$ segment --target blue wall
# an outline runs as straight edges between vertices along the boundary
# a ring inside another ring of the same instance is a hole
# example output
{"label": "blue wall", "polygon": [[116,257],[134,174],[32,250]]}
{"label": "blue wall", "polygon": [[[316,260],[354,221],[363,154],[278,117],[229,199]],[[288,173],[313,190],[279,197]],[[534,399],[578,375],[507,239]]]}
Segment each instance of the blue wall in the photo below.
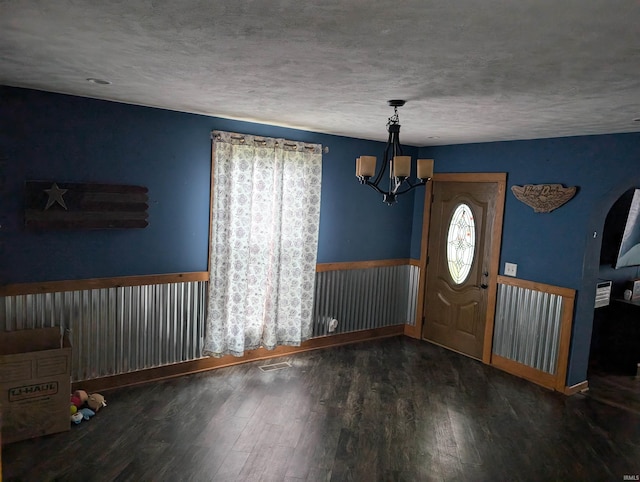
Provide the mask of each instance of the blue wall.
{"label": "blue wall", "polygon": [[[323,158],[323,180],[318,262],[354,261],[409,257],[413,202],[411,194],[390,209],[371,189],[359,185],[355,177],[355,158],[360,155],[381,155],[384,147],[382,143],[137,106],[15,88],[0,87],[0,225],[0,284],[25,282],[198,271],[207,270],[209,221],[211,130],[223,130],[319,143],[330,148]],[[62,182],[93,182],[143,185],[149,188],[149,226],[144,229],[80,231],[26,231],[23,227],[23,185],[26,180],[50,180]],[[415,156],[417,148],[407,153]]]}
{"label": "blue wall", "polygon": [[[593,315],[593,302],[599,269],[601,236],[606,216],[613,203],[630,187],[640,187],[640,133],[548,139],[421,148],[418,156],[435,158],[435,172],[506,172],[508,177],[499,274],[503,274],[505,262],[518,263],[518,278],[576,289],[577,295],[568,380],[569,385],[586,380]],[[567,186],[579,186],[579,191],[571,201],[551,213],[537,214],[528,206],[516,200],[510,190],[511,185],[561,183]],[[417,199],[414,218],[423,216]],[[416,252],[415,241],[412,245],[412,255]]]}

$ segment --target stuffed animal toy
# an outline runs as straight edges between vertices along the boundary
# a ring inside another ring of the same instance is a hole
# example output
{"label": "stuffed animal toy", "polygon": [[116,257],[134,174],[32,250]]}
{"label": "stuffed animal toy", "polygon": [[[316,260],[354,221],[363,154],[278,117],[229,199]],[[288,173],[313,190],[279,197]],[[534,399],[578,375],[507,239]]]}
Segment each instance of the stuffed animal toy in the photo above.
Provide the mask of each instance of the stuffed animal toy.
{"label": "stuffed animal toy", "polygon": [[97,412],[103,407],[107,405],[105,400],[103,396],[97,393],[93,393],[88,396],[87,404],[89,408],[95,412]]}
{"label": "stuffed animal toy", "polygon": [[88,408],[82,408],[71,415],[71,422],[75,424],[80,424],[84,420],[88,420],[95,415],[94,411]]}
{"label": "stuffed animal toy", "polygon": [[77,390],[70,396],[71,416],[75,413],[82,407],[85,405],[88,399],[88,395],[86,391],[82,390]]}
{"label": "stuffed animal toy", "polygon": [[81,414],[84,420],[88,420],[95,415],[95,412],[92,410],[88,408],[82,408],[77,412]]}
{"label": "stuffed animal toy", "polygon": [[82,400],[77,396],[75,395],[71,395],[70,399],[70,403],[71,405],[76,407],[77,409],[81,407],[83,404]]}
{"label": "stuffed animal toy", "polygon": [[78,398],[80,400],[81,404],[85,404],[86,403],[88,399],[88,395],[86,391],[82,390],[76,390],[73,394],[73,396]]}

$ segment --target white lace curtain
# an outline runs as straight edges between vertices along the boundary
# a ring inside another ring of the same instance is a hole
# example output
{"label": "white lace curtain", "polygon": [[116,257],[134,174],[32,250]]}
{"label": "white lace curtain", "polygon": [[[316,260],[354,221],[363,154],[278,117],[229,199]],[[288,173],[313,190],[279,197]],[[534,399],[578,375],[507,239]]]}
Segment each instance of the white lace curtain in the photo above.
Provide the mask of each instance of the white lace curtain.
{"label": "white lace curtain", "polygon": [[271,349],[278,345],[298,345],[311,336],[319,221],[322,160],[321,144],[312,145],[280,139],[263,138],[226,132],[213,131],[212,135],[214,151],[212,221],[209,292],[204,351],[206,355],[221,356],[228,353],[240,357],[246,350],[264,347]]}

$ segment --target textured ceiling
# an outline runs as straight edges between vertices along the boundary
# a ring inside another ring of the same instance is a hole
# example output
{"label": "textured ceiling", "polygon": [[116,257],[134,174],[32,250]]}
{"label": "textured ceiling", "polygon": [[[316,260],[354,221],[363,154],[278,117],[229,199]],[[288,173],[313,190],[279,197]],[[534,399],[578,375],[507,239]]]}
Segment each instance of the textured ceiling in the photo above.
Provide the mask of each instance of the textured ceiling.
{"label": "textured ceiling", "polygon": [[[640,89],[640,1],[636,0],[287,0],[185,0],[169,2],[150,0],[120,1],[88,0],[0,0],[0,84],[18,86],[285,126],[368,139],[386,139],[385,124],[392,111],[385,102],[398,97],[409,101],[400,111],[403,144],[430,145],[640,131]],[[108,79],[112,84],[103,86],[89,83],[86,78]]]}

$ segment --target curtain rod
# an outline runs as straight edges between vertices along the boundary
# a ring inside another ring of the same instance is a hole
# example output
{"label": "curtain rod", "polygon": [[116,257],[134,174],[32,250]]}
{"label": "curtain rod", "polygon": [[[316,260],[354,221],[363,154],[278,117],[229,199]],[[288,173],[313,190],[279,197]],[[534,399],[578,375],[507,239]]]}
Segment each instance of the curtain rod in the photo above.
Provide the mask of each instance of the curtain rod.
{"label": "curtain rod", "polygon": [[[229,137],[234,140],[239,141],[243,143],[246,141],[246,137],[242,135],[233,135]],[[255,138],[255,135],[250,137],[254,137],[253,141],[258,144],[266,145],[267,141],[263,139],[259,138]],[[298,146],[295,144],[285,142],[283,145],[285,147],[294,149],[298,150]],[[328,146],[322,146],[322,152],[326,153],[330,152]],[[305,144],[304,148],[310,150],[316,149],[315,147],[306,145]],[[214,139],[221,139],[221,136],[218,134]],[[276,140],[275,145],[278,145],[278,142]],[[213,134],[212,132],[212,137],[214,137]]]}

